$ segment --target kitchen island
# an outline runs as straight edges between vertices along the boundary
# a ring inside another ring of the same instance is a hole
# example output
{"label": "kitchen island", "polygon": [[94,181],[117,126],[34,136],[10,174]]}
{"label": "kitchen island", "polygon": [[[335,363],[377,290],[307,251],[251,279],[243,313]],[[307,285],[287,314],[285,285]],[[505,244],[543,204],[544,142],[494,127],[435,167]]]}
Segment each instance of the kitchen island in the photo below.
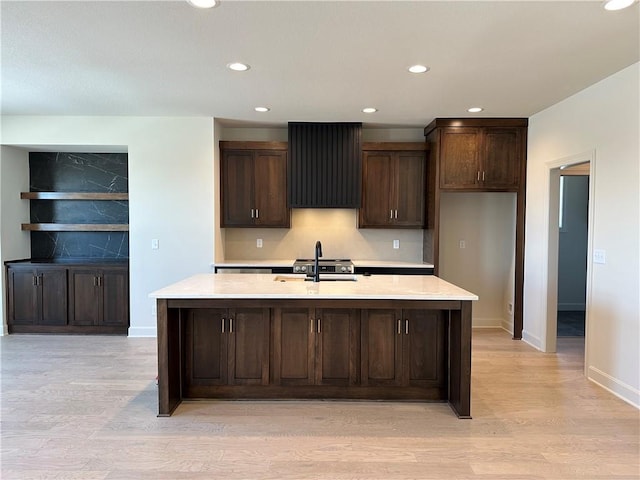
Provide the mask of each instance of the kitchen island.
{"label": "kitchen island", "polygon": [[151,297],[157,299],[159,416],[170,416],[183,399],[222,398],[267,399],[313,398],[447,401],[459,418],[470,418],[471,340],[471,303],[477,296],[432,275],[416,276],[384,275],[350,277],[356,281],[305,281],[304,276],[263,274],[199,274],[151,293]]}

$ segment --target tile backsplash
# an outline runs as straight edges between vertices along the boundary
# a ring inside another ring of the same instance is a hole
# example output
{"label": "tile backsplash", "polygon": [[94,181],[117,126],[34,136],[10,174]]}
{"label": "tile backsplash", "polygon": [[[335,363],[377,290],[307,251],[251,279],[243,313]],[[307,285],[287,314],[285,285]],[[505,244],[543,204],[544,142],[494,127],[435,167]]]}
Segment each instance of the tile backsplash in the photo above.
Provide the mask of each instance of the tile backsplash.
{"label": "tile backsplash", "polygon": [[[251,260],[308,258],[313,257],[315,243],[318,239],[322,242],[324,258],[342,258],[415,262],[422,262],[422,251],[423,231],[419,229],[357,229],[357,209],[292,209],[291,229],[243,228],[227,228],[224,232],[224,256],[225,260],[244,259]],[[400,249],[393,249],[393,240],[398,240]],[[262,248],[257,247],[257,239],[262,239]]]}

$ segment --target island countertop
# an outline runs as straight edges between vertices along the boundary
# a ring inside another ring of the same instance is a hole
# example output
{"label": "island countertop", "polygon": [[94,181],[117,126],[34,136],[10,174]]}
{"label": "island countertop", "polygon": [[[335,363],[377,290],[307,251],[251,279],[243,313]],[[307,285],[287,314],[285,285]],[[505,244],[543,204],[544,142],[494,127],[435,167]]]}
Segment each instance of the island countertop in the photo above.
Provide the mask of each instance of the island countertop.
{"label": "island countertop", "polygon": [[397,275],[351,276],[356,281],[321,281],[317,283],[303,280],[304,276],[298,275],[246,274],[198,274],[148,294],[151,298],[162,299],[218,299],[222,298],[249,299],[269,298],[274,299],[355,299],[430,300],[456,300],[461,301],[478,300],[478,296],[433,275],[419,275],[409,276]]}

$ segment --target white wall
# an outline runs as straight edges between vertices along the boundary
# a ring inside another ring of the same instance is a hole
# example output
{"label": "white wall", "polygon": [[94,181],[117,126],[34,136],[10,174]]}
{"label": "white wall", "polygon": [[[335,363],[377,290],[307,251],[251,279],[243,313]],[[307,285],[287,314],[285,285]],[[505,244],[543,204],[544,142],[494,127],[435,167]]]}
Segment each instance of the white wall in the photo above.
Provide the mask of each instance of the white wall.
{"label": "white wall", "polygon": [[[524,326],[523,339],[541,349],[545,348],[547,299],[546,252],[548,245],[549,163],[595,150],[593,170],[593,214],[592,237],[588,259],[590,289],[587,293],[587,338],[585,366],[588,377],[636,406],[640,405],[640,261],[639,140],[640,64],[636,63],[575,95],[533,116],[529,124],[525,271]],[[592,263],[593,249],[606,250],[606,264]]]}
{"label": "white wall", "polygon": [[[49,146],[51,150],[64,151],[66,147],[85,146],[95,151],[103,147],[112,149],[117,146],[128,152],[129,168],[130,256],[130,276],[131,336],[155,336],[156,330],[154,303],[148,296],[150,292],[195,273],[208,272],[214,257],[213,245],[214,197],[213,184],[213,122],[212,118],[94,117],[9,116],[2,119],[2,144],[16,146],[28,152],[30,146]],[[2,170],[2,183],[14,181],[15,173]],[[10,209],[3,200],[1,208],[3,233],[5,228],[4,214]],[[151,251],[151,239],[158,239],[160,248]],[[5,256],[5,239],[2,237],[2,251]]]}
{"label": "white wall", "polygon": [[[30,258],[30,233],[21,230],[21,223],[29,223],[29,202],[20,199],[20,192],[29,190],[28,152],[20,149],[11,147],[0,147],[0,265],[3,271],[0,277],[0,311],[2,318],[6,318],[6,309],[5,294],[6,290],[4,270],[4,262],[10,260]],[[7,334],[6,322],[2,322],[1,334]]]}
{"label": "white wall", "polygon": [[[500,193],[492,192],[464,193],[441,193],[440,224],[440,277],[462,287],[478,295],[480,300],[474,302],[472,323],[474,327],[500,327],[510,330],[513,323],[507,307],[507,303],[513,303],[514,293],[513,289],[515,246],[516,194],[507,192]],[[465,248],[459,248],[462,240]]]}

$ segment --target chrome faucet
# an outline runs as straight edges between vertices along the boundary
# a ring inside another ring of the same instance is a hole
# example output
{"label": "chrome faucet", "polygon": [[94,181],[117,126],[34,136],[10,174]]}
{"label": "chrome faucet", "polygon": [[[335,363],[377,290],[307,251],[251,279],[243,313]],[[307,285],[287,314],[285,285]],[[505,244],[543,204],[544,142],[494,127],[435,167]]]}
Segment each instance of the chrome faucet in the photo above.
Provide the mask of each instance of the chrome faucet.
{"label": "chrome faucet", "polygon": [[315,245],[314,268],[314,273],[313,282],[319,282],[320,280],[319,269],[319,257],[322,257],[322,246],[320,241],[317,241]]}

